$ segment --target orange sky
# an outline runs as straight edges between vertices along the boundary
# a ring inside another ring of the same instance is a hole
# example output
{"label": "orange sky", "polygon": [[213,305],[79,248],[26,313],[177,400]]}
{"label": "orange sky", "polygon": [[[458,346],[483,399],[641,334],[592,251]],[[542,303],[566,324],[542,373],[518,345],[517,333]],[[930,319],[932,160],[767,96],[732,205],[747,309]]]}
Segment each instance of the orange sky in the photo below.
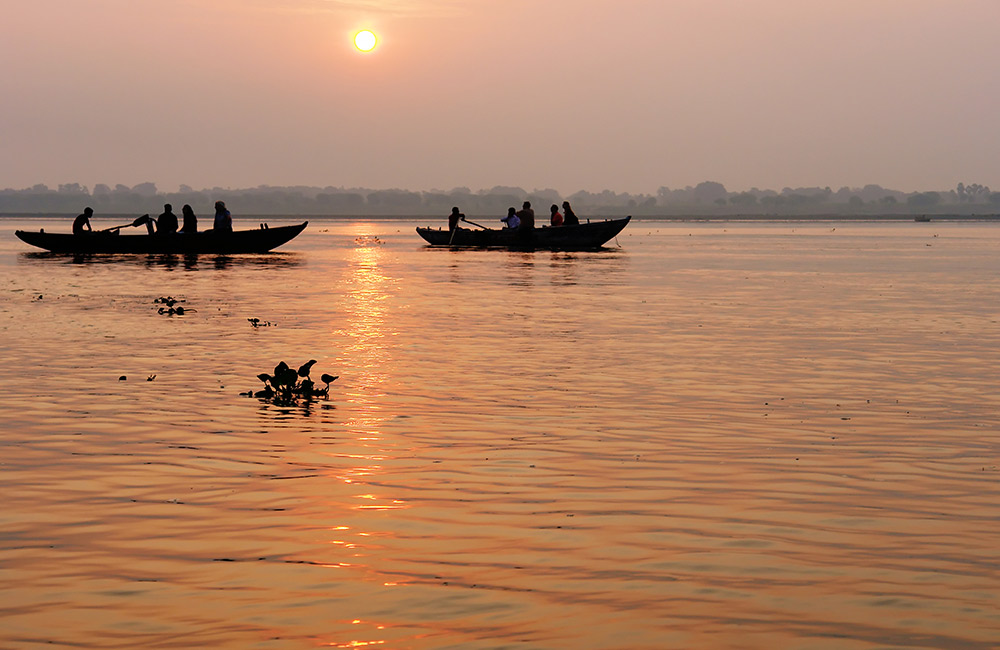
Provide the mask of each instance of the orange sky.
{"label": "orange sky", "polygon": [[[906,191],[950,188],[960,181],[1000,187],[1000,130],[995,126],[1000,102],[1000,45],[994,31],[1000,20],[997,0],[390,0],[86,0],[33,0],[5,10],[0,30],[0,72],[6,94],[0,108],[0,186],[156,182],[161,189],[303,184],[423,190],[512,185],[535,189],[648,192],[716,180],[731,189],[878,184]],[[364,55],[353,48],[353,33],[370,27],[381,39],[376,51]]]}

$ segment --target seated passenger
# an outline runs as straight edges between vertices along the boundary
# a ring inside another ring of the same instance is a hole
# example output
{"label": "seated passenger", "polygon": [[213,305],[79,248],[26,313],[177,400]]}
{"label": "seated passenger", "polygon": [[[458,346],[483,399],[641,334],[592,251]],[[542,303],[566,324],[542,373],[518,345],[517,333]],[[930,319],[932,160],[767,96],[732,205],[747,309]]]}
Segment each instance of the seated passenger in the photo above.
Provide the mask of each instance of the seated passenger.
{"label": "seated passenger", "polygon": [[520,228],[527,231],[534,229],[535,222],[534,217],[534,212],[529,201],[525,201],[523,204],[522,209],[516,213],[520,220]]}
{"label": "seated passenger", "polygon": [[157,227],[157,232],[161,234],[175,234],[178,227],[178,221],[176,216],[172,211],[172,204],[164,204],[164,212],[156,219]]}
{"label": "seated passenger", "polygon": [[564,216],[564,225],[570,226],[571,225],[579,225],[579,220],[573,211],[568,201],[564,201],[562,204]]}
{"label": "seated passenger", "polygon": [[554,227],[563,225],[563,216],[559,213],[557,205],[553,204],[550,208],[551,214],[550,221],[550,225]]}
{"label": "seated passenger", "polygon": [[215,203],[215,210],[216,210],[213,228],[215,232],[221,232],[228,233],[233,231],[231,213],[227,210],[224,202],[220,200]]}
{"label": "seated passenger", "polygon": [[511,207],[508,209],[508,213],[506,217],[499,219],[505,224],[505,228],[510,229],[516,229],[520,224],[520,220],[516,213],[515,207]]}
{"label": "seated passenger", "polygon": [[182,209],[183,223],[181,231],[180,229],[180,234],[193,234],[197,232],[197,218],[193,210],[189,204],[185,204]]}

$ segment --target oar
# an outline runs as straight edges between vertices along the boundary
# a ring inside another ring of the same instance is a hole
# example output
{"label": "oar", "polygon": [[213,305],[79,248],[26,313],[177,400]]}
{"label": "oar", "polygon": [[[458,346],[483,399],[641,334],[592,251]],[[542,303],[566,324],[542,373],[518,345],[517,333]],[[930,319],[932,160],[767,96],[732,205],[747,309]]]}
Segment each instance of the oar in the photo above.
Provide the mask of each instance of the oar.
{"label": "oar", "polygon": [[483,229],[489,229],[487,227],[467,219],[463,219],[463,221],[479,227]]}
{"label": "oar", "polygon": [[137,227],[144,224],[150,215],[146,214],[139,217],[134,220],[130,224],[126,224],[119,226],[104,229],[99,232],[107,232],[120,229],[126,227]]}

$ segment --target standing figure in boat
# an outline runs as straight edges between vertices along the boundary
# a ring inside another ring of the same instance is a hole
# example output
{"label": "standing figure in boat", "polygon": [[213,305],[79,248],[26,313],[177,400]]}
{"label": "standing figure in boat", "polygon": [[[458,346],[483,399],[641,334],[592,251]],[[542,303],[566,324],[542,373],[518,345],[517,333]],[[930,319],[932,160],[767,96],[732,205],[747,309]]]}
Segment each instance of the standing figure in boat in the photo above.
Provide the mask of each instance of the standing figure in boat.
{"label": "standing figure in boat", "polygon": [[164,204],[164,212],[156,219],[157,228],[157,232],[161,234],[176,234],[178,227],[178,221],[176,216],[172,211],[172,204]]}
{"label": "standing figure in boat", "polygon": [[564,217],[564,225],[570,226],[571,225],[579,225],[579,220],[573,211],[568,201],[564,201],[562,204]]}
{"label": "standing figure in boat", "polygon": [[501,219],[507,229],[516,229],[520,224],[520,220],[516,213],[515,207],[509,207],[507,216]]}
{"label": "standing figure in boat", "polygon": [[72,229],[74,235],[81,235],[92,232],[92,228],[90,222],[90,218],[93,213],[93,209],[89,207],[86,207],[83,213],[77,216],[74,221]]}
{"label": "standing figure in boat", "polygon": [[224,202],[220,200],[215,202],[215,215],[213,228],[215,232],[223,233],[231,233],[233,230],[231,213],[227,210]]}
{"label": "standing figure in boat", "polygon": [[197,218],[193,210],[189,204],[185,204],[182,209],[183,224],[180,233],[183,234],[193,234],[197,232]]}
{"label": "standing figure in boat", "polygon": [[456,230],[460,221],[465,221],[465,215],[459,211],[459,207],[453,207],[450,215],[449,216],[449,231],[452,231]]}
{"label": "standing figure in boat", "polygon": [[559,209],[557,205],[553,204],[550,208],[551,215],[550,216],[550,225],[554,227],[563,225],[563,216],[559,213]]}

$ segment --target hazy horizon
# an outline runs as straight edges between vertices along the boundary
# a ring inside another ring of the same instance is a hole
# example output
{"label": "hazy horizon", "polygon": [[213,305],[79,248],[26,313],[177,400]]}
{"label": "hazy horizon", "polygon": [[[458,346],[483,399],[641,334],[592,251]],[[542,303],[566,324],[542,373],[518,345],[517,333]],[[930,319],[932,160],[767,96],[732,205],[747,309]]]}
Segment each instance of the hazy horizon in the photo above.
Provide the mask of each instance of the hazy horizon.
{"label": "hazy horizon", "polygon": [[[994,125],[1000,82],[993,73],[1000,50],[991,29],[1000,17],[1000,4],[989,0],[849,0],[828,4],[787,0],[681,0],[473,1],[185,0],[159,4],[150,0],[40,0],[10,8],[0,29],[0,66],[10,98],[0,110],[6,156],[0,164],[0,187],[157,183],[163,189],[190,187],[325,186],[411,189],[516,187],[654,193],[659,187],[682,188],[710,179],[733,189],[879,185],[904,191],[950,189],[960,182],[1000,186],[1000,134]],[[364,27],[379,34],[379,46],[368,54],[355,50],[350,37]]]}

